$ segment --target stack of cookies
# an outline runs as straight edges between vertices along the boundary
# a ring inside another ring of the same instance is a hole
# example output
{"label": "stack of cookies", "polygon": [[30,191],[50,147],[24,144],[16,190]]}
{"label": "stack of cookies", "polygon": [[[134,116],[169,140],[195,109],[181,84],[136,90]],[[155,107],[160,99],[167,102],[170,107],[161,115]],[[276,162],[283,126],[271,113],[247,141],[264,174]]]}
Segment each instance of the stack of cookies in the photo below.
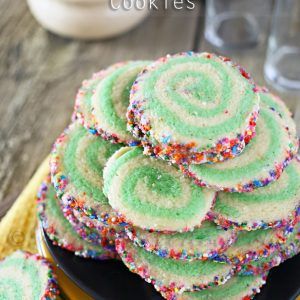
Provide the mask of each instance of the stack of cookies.
{"label": "stack of cookies", "polygon": [[167,299],[250,299],[264,283],[269,270],[300,251],[299,223],[300,191],[300,162],[296,155],[299,146],[295,125],[284,103],[265,89],[257,87],[247,72],[229,59],[212,54],[187,52],[161,58],[156,61],[131,61],[116,64],[93,75],[91,79],[84,81],[77,94],[71,125],[62,133],[53,146],[50,162],[50,174],[41,187],[38,198],[39,215],[45,232],[54,243],[79,255],[97,259],[120,258],[128,268],[150,283]]}

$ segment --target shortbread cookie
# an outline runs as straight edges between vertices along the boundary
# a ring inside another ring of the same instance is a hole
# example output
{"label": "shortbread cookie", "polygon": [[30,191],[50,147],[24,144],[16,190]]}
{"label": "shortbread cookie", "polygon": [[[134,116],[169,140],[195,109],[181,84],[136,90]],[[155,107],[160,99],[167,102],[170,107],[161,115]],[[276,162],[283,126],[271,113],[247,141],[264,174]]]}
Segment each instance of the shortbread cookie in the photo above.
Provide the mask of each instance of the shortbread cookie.
{"label": "shortbread cookie", "polygon": [[194,292],[186,292],[173,298],[173,300],[223,300],[227,299],[234,300],[250,300],[255,294],[260,292],[260,288],[265,284],[266,280],[266,275],[261,275],[259,276],[235,276],[231,278],[223,285],[218,286],[207,289],[202,291]]}
{"label": "shortbread cookie", "polygon": [[34,300],[46,299],[51,300],[58,299],[59,291],[58,289],[56,276],[54,275],[52,266],[48,262],[47,260],[37,255],[34,255],[27,252],[17,251],[12,254],[0,262],[0,299],[11,299]]}
{"label": "shortbread cookie", "polygon": [[271,93],[265,88],[261,88],[259,93],[261,102],[260,103],[261,106],[265,106],[270,108],[274,110],[278,113],[279,113],[287,127],[291,135],[292,141],[292,143],[296,145],[298,142],[299,144],[299,139],[297,135],[296,125],[291,113],[285,104],[278,96]]}
{"label": "shortbread cookie", "polygon": [[92,133],[99,135],[103,138],[114,142],[135,145],[137,142],[130,133],[126,130],[126,111],[129,104],[129,95],[130,89],[137,75],[150,61],[128,61],[115,64],[93,75],[91,79],[83,81],[82,85],[77,94],[74,112],[74,116]]}
{"label": "shortbread cookie", "polygon": [[97,219],[107,225],[114,223],[115,219],[111,214],[115,215],[102,191],[103,181],[102,173],[105,162],[121,146],[117,144],[113,144],[87,132],[80,124],[76,122],[70,125],[61,135],[56,141],[53,147],[50,161],[51,173],[51,180],[54,185],[58,195],[62,202],[63,206],[70,205],[75,210],[79,210],[92,219]]}
{"label": "shortbread cookie", "polygon": [[296,224],[292,233],[287,239],[286,243],[282,245],[280,251],[282,255],[284,260],[288,259],[300,253],[300,219],[299,219]]}
{"label": "shortbread cookie", "polygon": [[168,234],[147,231],[136,227],[130,227],[125,230],[130,239],[137,245],[162,257],[177,259],[189,260],[200,259],[204,260],[211,259],[218,259],[218,256],[223,252],[235,241],[237,234],[235,230],[230,229],[226,230],[219,228],[211,221],[204,221],[200,227],[195,229],[191,232]]}
{"label": "shortbread cookie", "polygon": [[90,234],[97,235],[97,239],[98,245],[95,245],[86,241],[79,236],[72,226],[64,216],[55,193],[53,187],[43,183],[38,194],[38,213],[43,227],[48,237],[52,240],[54,244],[73,252],[78,256],[89,257],[99,259],[104,259],[115,258],[116,254],[114,244],[110,243],[108,238],[102,233],[96,231]]}
{"label": "shortbread cookie", "polygon": [[215,217],[215,221],[220,225],[226,228],[230,226],[234,226],[243,229],[250,229],[273,227],[282,227],[295,218],[295,214],[300,215],[300,162],[296,156],[277,181],[265,187],[260,188],[250,193],[228,193],[222,192],[218,193],[217,199],[212,213]]}
{"label": "shortbread cookie", "polygon": [[184,166],[181,167],[185,173],[195,179],[195,183],[201,186],[206,186],[218,190],[222,190],[228,192],[250,192],[257,188],[265,186],[279,178],[285,168],[289,163],[298,150],[298,144],[293,143],[294,139],[291,135],[286,126],[285,121],[277,112],[263,105],[260,110],[260,114],[256,128],[256,135],[247,146],[243,153],[234,159],[229,160],[216,164],[208,164]]}
{"label": "shortbread cookie", "polygon": [[[107,68],[93,74],[91,78],[83,81],[82,84],[77,93],[75,103],[73,115],[73,121],[77,120],[79,122],[90,132],[97,135],[99,134],[95,128],[95,122],[92,115],[92,108],[91,104],[92,102],[92,98],[98,85],[101,81],[101,80],[114,71],[122,66],[125,63],[121,62],[113,65]],[[112,137],[103,135],[103,139],[109,139]]]}
{"label": "shortbread cookie", "polygon": [[[90,243],[97,245],[107,246],[110,247],[114,247],[114,243],[116,232],[114,227],[102,225],[97,227],[90,227],[76,217],[74,210],[70,209],[70,207],[62,206],[61,205],[61,209],[65,217],[70,223],[79,236]],[[85,216],[85,218],[89,220],[91,219]]]}
{"label": "shortbread cookie", "polygon": [[300,251],[300,223],[297,223],[293,231],[287,239],[285,243],[279,245],[281,246],[273,252],[267,257],[261,256],[258,259],[245,264],[240,265],[238,268],[238,273],[242,275],[256,275],[264,273],[272,268],[277,266],[281,263],[299,253]]}
{"label": "shortbread cookie", "polygon": [[136,273],[146,281],[152,284],[159,292],[177,292],[201,290],[215,285],[224,284],[233,274],[234,268],[229,264],[197,260],[192,261],[176,260],[168,258],[163,258],[147,251],[140,247],[136,246],[128,239],[116,239],[116,248],[121,258],[130,271]]}
{"label": "shortbread cookie", "polygon": [[177,168],[166,163],[160,160],[155,160],[143,155],[141,147],[124,147],[114,154],[108,161],[104,171],[104,192],[107,197],[112,208],[118,213],[118,217],[130,225],[139,227],[143,229],[159,231],[186,231],[191,230],[195,227],[200,225],[205,218],[213,203],[215,198],[215,192],[207,189],[198,187],[189,178],[185,178]]}
{"label": "shortbread cookie", "polygon": [[256,260],[249,262],[251,263],[244,264],[239,266],[239,270],[237,273],[242,276],[256,276],[263,273],[268,271],[272,268],[277,266],[283,262],[284,260],[282,255],[279,251],[275,251],[275,252],[271,254],[267,257],[260,257]]}
{"label": "shortbread cookie", "polygon": [[138,76],[132,87],[130,97],[130,104],[127,115],[129,130],[136,136],[142,139],[146,154],[154,155],[163,159],[172,161],[178,164],[215,162],[234,157],[241,153],[245,146],[254,135],[259,105],[259,97],[255,91],[255,86],[250,77],[243,69],[226,58],[207,53],[200,53],[187,52],[169,56],[163,57],[146,67]]}
{"label": "shortbread cookie", "polygon": [[224,259],[224,261],[228,261],[236,265],[246,264],[251,261],[256,260],[262,257],[267,257],[276,250],[280,249],[281,244],[285,243],[286,239],[286,234],[285,229],[260,229],[253,231],[240,231],[235,242],[221,255]]}

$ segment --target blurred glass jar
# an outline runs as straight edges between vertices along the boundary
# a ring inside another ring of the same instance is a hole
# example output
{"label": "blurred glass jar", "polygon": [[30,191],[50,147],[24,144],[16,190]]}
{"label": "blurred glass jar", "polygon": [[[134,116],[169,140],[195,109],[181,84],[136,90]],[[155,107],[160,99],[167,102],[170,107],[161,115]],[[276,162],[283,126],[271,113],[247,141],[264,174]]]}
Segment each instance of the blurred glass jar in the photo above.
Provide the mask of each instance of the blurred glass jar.
{"label": "blurred glass jar", "polygon": [[223,50],[235,50],[252,48],[258,45],[266,36],[267,29],[271,12],[272,0],[207,0],[206,3],[205,26],[205,36],[206,40],[216,47]]}
{"label": "blurred glass jar", "polygon": [[[132,5],[128,8],[123,5],[124,1],[120,0],[27,0],[30,10],[39,23],[48,30],[62,36],[81,39],[95,39],[112,37],[123,33],[131,29],[143,20],[149,13],[148,4],[148,0],[141,1],[145,4],[142,6]],[[132,0],[131,3],[136,3]]]}
{"label": "blurred glass jar", "polygon": [[266,60],[264,69],[266,80],[279,90],[287,90],[300,92],[300,0],[276,0],[272,20],[271,30],[269,38]]}

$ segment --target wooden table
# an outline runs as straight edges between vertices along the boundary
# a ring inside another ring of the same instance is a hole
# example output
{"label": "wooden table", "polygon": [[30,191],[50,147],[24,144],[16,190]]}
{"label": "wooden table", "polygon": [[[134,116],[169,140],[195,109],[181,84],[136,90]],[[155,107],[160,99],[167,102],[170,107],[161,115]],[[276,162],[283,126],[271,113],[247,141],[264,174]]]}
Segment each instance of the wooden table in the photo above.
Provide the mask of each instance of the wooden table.
{"label": "wooden table", "polygon": [[[153,59],[166,54],[189,50],[201,51],[205,50],[216,51],[203,40],[203,9],[200,2],[194,11],[176,11],[172,10],[153,12],[145,21],[132,31],[119,37],[103,41],[93,42],[76,41],[59,37],[44,30],[35,20],[30,13],[24,0],[1,0],[0,5],[0,89],[1,93],[0,112],[0,218],[6,212],[44,157],[48,154],[55,139],[70,121],[75,94],[83,79],[87,78],[94,72],[114,62],[131,59]],[[262,71],[265,51],[265,42],[255,50],[230,54],[237,62],[246,67],[259,84],[265,84]],[[297,100],[290,96],[283,96],[299,120],[300,110]]]}

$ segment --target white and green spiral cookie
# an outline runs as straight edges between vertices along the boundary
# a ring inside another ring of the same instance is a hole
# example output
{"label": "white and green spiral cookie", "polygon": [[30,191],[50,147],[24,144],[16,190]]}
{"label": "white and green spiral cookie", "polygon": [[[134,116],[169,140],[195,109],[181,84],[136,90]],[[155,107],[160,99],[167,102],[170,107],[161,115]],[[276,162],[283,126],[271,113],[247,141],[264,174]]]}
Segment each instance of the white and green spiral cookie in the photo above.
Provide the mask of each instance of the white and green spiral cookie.
{"label": "white and green spiral cookie", "polygon": [[[43,227],[47,235],[54,244],[73,252],[78,256],[95,258],[96,259],[105,259],[114,258],[117,256],[115,250],[114,243],[111,245],[109,238],[105,235],[105,231],[99,232],[95,231],[94,233],[86,228],[81,228],[85,235],[88,232],[93,241],[97,240],[97,245],[88,242],[80,236],[65,217],[57,199],[54,188],[47,181],[41,185],[38,195],[38,214]],[[77,220],[76,228],[79,230],[79,225]]]}
{"label": "white and green spiral cookie", "polygon": [[143,155],[141,147],[124,147],[114,154],[108,161],[104,171],[104,192],[107,197],[112,208],[116,210],[120,219],[123,219],[125,223],[145,229],[159,231],[186,231],[191,230],[202,223],[214,202],[215,196],[214,191],[199,187],[193,184],[189,178],[185,178],[178,169],[160,160],[156,160]]}
{"label": "white and green spiral cookie", "polygon": [[300,253],[300,219],[299,217],[292,233],[287,239],[286,243],[282,245],[280,251],[282,255],[284,260],[288,259],[299,253]]}
{"label": "white and green spiral cookie", "polygon": [[297,134],[296,126],[295,122],[292,117],[292,114],[286,105],[278,96],[271,93],[265,88],[261,88],[261,90],[259,94],[260,96],[261,101],[260,103],[266,107],[268,107],[274,110],[278,113],[279,113],[283,120],[291,135],[292,141],[292,143],[296,145],[299,141]]}
{"label": "white and green spiral cookie", "polygon": [[256,135],[247,146],[243,153],[234,159],[229,160],[216,164],[208,164],[184,166],[181,167],[184,172],[195,179],[195,183],[201,186],[207,186],[217,190],[222,190],[228,192],[250,192],[257,188],[265,186],[279,178],[285,168],[289,163],[298,150],[298,143],[294,143],[295,139],[291,137],[292,136],[287,128],[285,120],[274,110],[261,104],[260,114],[256,128]]}
{"label": "white and green spiral cookie", "polygon": [[126,232],[129,238],[137,245],[162,257],[177,259],[189,260],[200,259],[204,260],[211,259],[218,259],[219,254],[225,251],[235,240],[237,235],[236,231],[231,229],[225,230],[218,228],[218,226],[211,221],[204,221],[199,228],[195,228],[193,231],[189,232],[171,234],[167,234],[156,232],[151,232],[135,227],[126,228]]}
{"label": "white and green spiral cookie", "polygon": [[297,254],[300,250],[300,223],[297,223],[292,233],[287,238],[285,243],[281,244],[278,248],[267,257],[263,256],[258,257],[258,259],[242,265],[238,269],[238,273],[242,275],[256,275],[264,273],[272,268],[277,266],[281,263]]}
{"label": "white and green spiral cookie", "polygon": [[152,284],[157,291],[164,292],[174,292],[193,291],[205,289],[216,285],[223,284],[233,275],[234,267],[229,264],[223,263],[219,263],[207,260],[207,261],[196,260],[192,261],[176,260],[169,258],[163,258],[147,251],[142,248],[135,245],[128,239],[116,239],[116,249],[125,265],[129,268],[130,271],[136,273],[146,281]]}
{"label": "white and green spiral cookie", "polygon": [[129,103],[129,96],[131,87],[137,76],[142,70],[145,67],[151,62],[149,61],[130,61],[119,65],[119,66],[109,73],[101,80],[97,86],[91,101],[92,112],[96,130],[100,133],[103,132],[107,136],[111,136],[116,141],[125,143],[131,145],[136,145],[137,141],[133,137],[127,130],[127,125],[126,114]]}
{"label": "white and green spiral cookie", "polygon": [[259,276],[234,276],[228,280],[225,284],[201,291],[193,292],[185,292],[180,295],[174,297],[173,300],[224,300],[228,299],[233,300],[250,300],[255,294],[260,292],[260,288],[265,284],[266,275],[261,275]]}
{"label": "white and green spiral cookie", "polygon": [[161,58],[154,63],[146,67],[138,76],[131,89],[130,102],[127,115],[129,130],[136,136],[142,139],[146,154],[154,155],[166,160],[170,160],[178,164],[214,162],[222,161],[236,156],[242,152],[245,146],[254,135],[256,122],[259,106],[259,97],[255,91],[255,86],[246,72],[227,58],[217,56],[213,54],[187,52]]}
{"label": "white and green spiral cookie", "polygon": [[116,224],[110,224],[109,226],[103,226],[103,222],[102,222],[97,219],[93,219],[89,218],[86,214],[81,211],[77,210],[72,210],[72,212],[74,216],[77,220],[83,224],[88,228],[100,231],[101,232],[104,228],[105,227],[107,231],[108,230],[114,235],[117,233],[124,232],[124,226],[123,226]]}
{"label": "white and green spiral cookie", "polygon": [[53,267],[48,262],[48,261],[40,256],[21,251],[17,251],[12,254],[0,262],[0,300],[7,300],[19,299],[26,300],[53,300],[58,299],[59,292],[56,277],[53,272]]}
{"label": "white and green spiral cookie", "polygon": [[61,198],[63,206],[70,206],[75,210],[79,210],[92,219],[97,219],[107,225],[117,222],[113,212],[102,190],[103,182],[102,174],[104,165],[107,159],[117,150],[122,146],[113,144],[89,133],[79,123],[75,122],[66,129],[56,141],[53,147],[50,161],[51,175],[51,179],[57,192],[59,198]]}
{"label": "white and green spiral cookie", "polygon": [[281,244],[283,244],[286,240],[286,234],[285,229],[259,229],[254,231],[241,231],[239,232],[236,240],[221,256],[225,261],[229,261],[235,265],[240,265],[245,264],[251,261],[256,260],[262,257],[268,257],[272,253],[280,248]]}
{"label": "white and green spiral cookie", "polygon": [[74,112],[74,116],[79,119],[82,124],[91,132],[102,136],[102,138],[111,140],[118,143],[136,144],[137,143],[131,134],[126,130],[126,111],[129,104],[129,97],[130,89],[137,75],[151,61],[129,61],[117,63],[111,66],[106,69],[94,74],[92,78],[84,81],[77,94]]}
{"label": "white and green spiral cookie", "polygon": [[249,263],[241,265],[238,272],[236,273],[242,276],[256,276],[264,273],[277,266],[283,262],[284,260],[282,255],[277,251],[275,251],[275,252],[266,257],[261,256],[256,260],[252,261]]}
{"label": "white and green spiral cookie", "polygon": [[294,219],[295,215],[299,215],[300,199],[300,162],[296,156],[285,170],[277,181],[265,187],[260,188],[250,193],[233,193],[219,192],[217,196],[216,202],[212,212],[217,223],[223,227],[235,226],[242,229],[246,229],[250,230],[258,228],[277,227],[285,226],[289,222]]}

